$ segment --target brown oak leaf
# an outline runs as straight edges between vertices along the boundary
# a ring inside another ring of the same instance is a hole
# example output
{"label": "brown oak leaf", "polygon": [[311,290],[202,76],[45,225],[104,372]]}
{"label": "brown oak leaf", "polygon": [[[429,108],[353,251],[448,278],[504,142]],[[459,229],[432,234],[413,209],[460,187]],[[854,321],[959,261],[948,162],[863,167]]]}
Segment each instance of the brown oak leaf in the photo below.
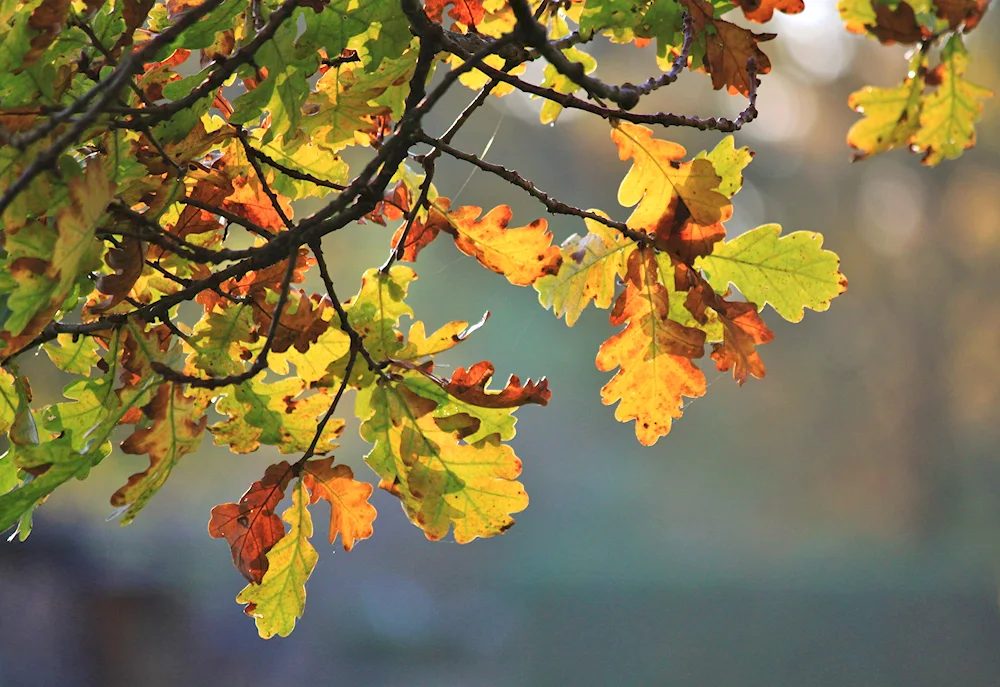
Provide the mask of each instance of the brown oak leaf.
{"label": "brown oak leaf", "polygon": [[874,7],[877,19],[876,25],[868,27],[869,31],[885,44],[897,43],[912,44],[920,41],[924,36],[923,30],[916,18],[913,8],[904,1],[899,3],[898,7],[894,10],[887,5],[875,4]]}
{"label": "brown oak leaf", "polygon": [[292,477],[291,467],[285,460],[267,467],[263,479],[253,483],[238,503],[226,503],[213,507],[208,527],[209,533],[213,538],[225,538],[230,546],[235,566],[248,581],[260,584],[268,567],[267,553],[286,533],[280,517],[273,512],[284,496],[284,492]]}
{"label": "brown oak leaf", "polygon": [[758,44],[776,38],[775,34],[757,34],[729,22],[714,18],[713,6],[705,0],[681,0],[690,13],[697,33],[705,36],[706,44],[705,68],[711,75],[714,90],[726,87],[731,94],[740,93],[748,97],[752,86],[752,80],[748,71],[748,59],[752,57],[756,60],[756,74],[767,74],[772,66],[768,57],[760,49]]}
{"label": "brown oak leaf", "polygon": [[973,29],[979,24],[989,4],[989,0],[935,0],[934,5],[937,11],[937,16],[948,21],[950,29],[954,30],[964,23],[966,31]]}
{"label": "brown oak leaf", "polygon": [[716,363],[717,369],[723,372],[733,369],[733,377],[741,387],[749,375],[762,379],[765,375],[765,366],[756,349],[756,345],[765,344],[773,340],[774,335],[761,318],[755,304],[746,302],[727,302],[720,299],[716,307],[724,328],[724,342],[714,344],[711,356]]}
{"label": "brown oak leaf", "polygon": [[[283,353],[293,346],[301,353],[305,353],[329,327],[329,321],[323,318],[324,313],[332,307],[328,301],[315,294],[312,298],[304,291],[291,292],[281,316],[272,343],[272,350],[276,353]],[[266,332],[270,329],[277,305],[277,293],[256,289],[250,293],[254,307],[253,314],[260,331]]]}
{"label": "brown oak leaf", "polygon": [[97,314],[102,314],[124,300],[128,295],[143,271],[147,248],[146,244],[139,238],[130,236],[123,239],[118,246],[109,250],[105,258],[105,263],[115,272],[102,275],[96,281],[97,290],[111,297],[105,301],[92,307],[91,311]]}
{"label": "brown oak leaf", "polygon": [[529,379],[523,386],[516,375],[511,375],[505,388],[500,391],[488,391],[486,387],[495,372],[494,367],[490,361],[481,361],[470,367],[468,371],[461,367],[456,370],[451,379],[442,387],[452,396],[475,406],[494,408],[510,408],[532,403],[546,405],[551,396],[547,380],[543,378],[536,383]]}

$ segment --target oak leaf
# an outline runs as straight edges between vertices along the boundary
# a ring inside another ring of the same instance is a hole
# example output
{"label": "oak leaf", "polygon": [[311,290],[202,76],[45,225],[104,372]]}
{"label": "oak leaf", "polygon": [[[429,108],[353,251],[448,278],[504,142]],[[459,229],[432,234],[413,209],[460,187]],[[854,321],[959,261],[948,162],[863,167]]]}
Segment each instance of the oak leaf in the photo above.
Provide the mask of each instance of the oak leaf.
{"label": "oak leaf", "polygon": [[125,237],[118,246],[109,250],[105,257],[106,265],[114,271],[110,274],[102,274],[97,280],[95,285],[98,291],[111,297],[91,308],[91,311],[100,314],[112,308],[126,299],[136,282],[142,274],[147,249],[147,245],[140,239],[136,237]]}
{"label": "oak leaf", "polygon": [[802,12],[805,7],[804,0],[732,0],[733,4],[741,8],[748,20],[760,23],[770,21],[775,11],[779,11],[788,14],[794,14]]}
{"label": "oak leaf", "polygon": [[559,270],[556,274],[543,276],[533,283],[543,307],[551,308],[557,317],[565,316],[566,326],[573,326],[587,306],[593,303],[597,308],[607,309],[611,307],[614,296],[617,279],[624,275],[626,260],[630,251],[635,249],[635,242],[622,236],[620,232],[588,217],[585,221],[588,232],[585,236],[573,235],[566,239],[560,247],[562,258]]}
{"label": "oak leaf", "polygon": [[331,510],[329,541],[333,545],[339,533],[344,550],[350,551],[356,542],[369,538],[373,532],[372,524],[377,514],[376,509],[369,502],[373,489],[370,484],[355,480],[352,470],[346,465],[333,465],[333,457],[307,461],[302,468],[302,479],[311,494],[311,504],[316,504],[321,498],[330,504]]}
{"label": "oak leaf", "polygon": [[138,429],[123,442],[121,448],[124,453],[137,455],[149,454],[150,464],[147,469],[130,477],[125,485],[111,496],[111,505],[120,508],[127,505],[127,509],[122,517],[121,525],[128,524],[167,480],[173,468],[183,456],[196,450],[200,445],[208,420],[205,411],[209,399],[186,396],[181,385],[163,384],[158,389],[152,401],[142,408],[145,419],[144,426]]}
{"label": "oak leaf", "polygon": [[923,105],[922,97],[925,81],[923,76],[918,72],[911,77],[906,78],[902,84],[893,88],[883,88],[868,86],[851,94],[847,104],[857,112],[862,113],[865,117],[851,126],[847,137],[848,144],[857,150],[852,159],[860,160],[875,154],[909,145],[913,135],[919,128],[920,111]]}
{"label": "oak leaf", "polygon": [[529,379],[523,386],[516,375],[511,375],[505,388],[498,391],[490,391],[486,389],[495,371],[494,366],[488,361],[482,361],[470,367],[468,371],[460,367],[455,370],[451,379],[444,384],[443,388],[450,396],[470,404],[486,408],[511,408],[531,403],[546,405],[551,396],[547,380],[543,378],[537,382],[533,382]]}
{"label": "oak leaf", "polygon": [[396,360],[407,361],[415,361],[419,359],[436,355],[452,348],[463,341],[474,332],[485,324],[489,316],[488,311],[480,321],[472,325],[464,321],[455,321],[448,323],[429,335],[426,334],[424,322],[418,320],[413,323],[408,331],[405,347],[396,354]]}
{"label": "oak leaf", "polygon": [[501,204],[479,219],[482,209],[474,206],[464,206],[448,213],[448,230],[453,236],[457,247],[465,254],[476,258],[483,266],[506,277],[513,284],[526,287],[541,277],[558,272],[561,257],[559,248],[551,245],[552,235],[544,219],[538,219],[523,227],[512,228],[508,226],[513,214],[509,206]]}
{"label": "oak leaf", "polygon": [[705,67],[712,77],[713,88],[717,90],[726,87],[731,94],[739,93],[748,96],[754,84],[748,69],[748,59],[753,58],[756,63],[757,75],[769,73],[771,66],[769,59],[760,49],[758,44],[776,38],[775,34],[757,34],[724,20],[715,18],[713,6],[705,0],[681,0],[693,19],[695,31],[706,38]]}
{"label": "oak leaf", "polygon": [[[227,388],[216,403],[216,410],[229,418],[209,427],[217,445],[228,445],[234,453],[250,453],[263,444],[276,446],[281,454],[290,455],[304,452],[309,446],[319,419],[330,407],[331,399],[324,388],[311,393],[306,390],[307,383],[305,379],[290,377],[271,383],[262,380],[262,375]],[[321,456],[336,447],[334,441],[344,430],[344,421],[336,419],[327,424],[314,451]]]}
{"label": "oak leaf", "polygon": [[718,370],[724,372],[732,368],[735,381],[742,386],[749,375],[759,378],[765,377],[765,366],[756,349],[756,345],[765,344],[773,340],[774,335],[761,318],[754,303],[742,302],[723,302],[724,306],[719,311],[724,330],[724,338],[722,343],[713,344],[712,358],[716,363]]}
{"label": "oak leaf", "polygon": [[[293,503],[281,516],[289,525],[289,532],[271,546],[266,554],[267,566],[261,579],[251,581],[237,596],[236,602],[246,604],[245,613],[254,618],[260,636],[266,639],[275,635],[288,636],[294,628],[296,621],[303,614],[306,596],[305,584],[318,562],[318,554],[309,541],[313,533],[312,519],[307,506],[308,498],[303,481],[299,480],[292,492]],[[284,533],[284,527],[278,519],[278,524]]]}
{"label": "oak leaf", "polygon": [[706,378],[691,360],[704,354],[705,335],[703,331],[682,325],[669,319],[668,291],[659,281],[656,259],[650,250],[638,250],[630,254],[625,289],[616,302],[610,318],[612,325],[626,324],[626,328],[602,344],[596,358],[596,367],[602,371],[619,370],[602,389],[602,400],[606,406],[618,403],[615,416],[621,422],[636,420],[635,431],[640,443],[650,446],[670,431],[672,419],[682,416],[683,397],[695,398],[705,394]]}
{"label": "oak leaf", "polygon": [[941,54],[941,64],[938,69],[940,84],[935,92],[927,96],[920,114],[919,128],[912,140],[914,148],[924,153],[922,164],[933,166],[944,160],[959,157],[965,149],[972,147],[976,142],[975,123],[980,117],[983,109],[982,100],[993,96],[992,92],[965,80],[965,74],[969,59],[960,34],[952,35]]}
{"label": "oak leaf", "polygon": [[253,483],[237,503],[225,503],[212,508],[208,529],[210,535],[214,538],[225,538],[230,546],[234,564],[247,580],[253,583],[260,583],[268,569],[267,554],[285,534],[284,526],[274,510],[284,496],[285,490],[292,477],[291,466],[285,461],[267,467],[263,479]]}
{"label": "oak leaf", "polygon": [[55,341],[43,344],[42,348],[56,367],[67,373],[88,377],[93,367],[100,359],[98,352],[98,344],[94,338],[86,337],[77,337],[75,341],[72,334],[59,334]]}
{"label": "oak leaf", "polygon": [[[400,259],[409,262],[414,262],[421,251],[433,242],[442,230],[450,227],[447,215],[432,204],[423,216],[415,219],[406,237]],[[403,240],[404,226],[400,226],[396,231],[392,239],[392,247],[398,251],[399,242]],[[447,210],[448,199],[438,199],[437,204]],[[407,200],[407,209],[409,204]]]}
{"label": "oak leaf", "polygon": [[259,339],[259,333],[253,328],[253,308],[250,304],[225,301],[205,313],[200,321],[195,324],[191,337],[186,342],[194,351],[194,362],[197,367],[212,376],[223,376],[234,373],[243,368],[242,361],[249,350],[248,346]]}
{"label": "oak leaf", "polygon": [[455,541],[464,544],[476,538],[500,535],[514,524],[511,515],[527,507],[528,497],[517,478],[522,465],[509,446],[500,443],[499,436],[494,434],[478,440],[472,434],[479,428],[475,418],[462,413],[436,418],[438,400],[420,395],[405,379],[400,383],[372,386],[362,391],[358,399],[358,414],[362,419],[362,437],[375,445],[365,460],[381,477],[380,487],[399,497],[407,516],[433,540],[442,539],[453,526]]}
{"label": "oak leaf", "polygon": [[723,244],[718,244],[711,255],[701,258],[697,264],[708,273],[708,279],[716,291],[723,292],[733,283],[747,299],[761,306],[768,302],[786,321],[797,322],[803,319],[805,307],[819,312],[827,310],[832,299],[847,289],[847,280],[839,271],[839,257],[833,252],[822,249],[822,236],[812,232],[799,231],[780,237],[781,226],[774,224],[759,227]]}
{"label": "oak leaf", "polygon": [[[272,350],[277,353],[283,353],[293,347],[301,353],[306,353],[310,348],[329,327],[330,323],[325,317],[327,310],[332,314],[333,309],[329,302],[316,295],[311,297],[303,290],[291,291],[282,311],[278,316],[278,323],[272,342]],[[271,290],[256,289],[250,293],[253,305],[253,315],[260,332],[269,332],[275,316],[279,294]]]}
{"label": "oak leaf", "polygon": [[903,0],[896,6],[885,5],[873,2],[876,18],[875,24],[867,26],[869,32],[885,44],[899,43],[908,44],[919,42],[924,36],[925,31],[921,26],[915,15],[913,7]]}
{"label": "oak leaf", "polygon": [[448,12],[448,16],[467,27],[473,28],[482,22],[486,14],[483,0],[426,0],[424,9],[431,21],[442,22],[444,10],[448,5],[454,5]]}
{"label": "oak leaf", "polygon": [[872,0],[838,0],[837,8],[843,21],[845,22],[847,30],[853,33],[862,34],[867,33],[869,25],[873,25],[877,22],[877,18]]}
{"label": "oak leaf", "polygon": [[652,130],[644,126],[621,122],[611,132],[612,141],[617,145],[620,160],[633,159],[633,164],[619,187],[618,200],[625,207],[636,206],[628,222],[631,227],[653,234],[668,234],[679,218],[689,217],[700,225],[708,226],[722,221],[724,209],[729,205],[728,199],[718,191],[721,180],[712,163],[704,158],[680,163],[686,152],[683,147],[675,143],[654,138]]}
{"label": "oak leaf", "polygon": [[965,33],[973,29],[978,25],[989,6],[989,0],[935,0],[934,5],[938,16],[948,21],[949,27],[953,30],[964,24]]}

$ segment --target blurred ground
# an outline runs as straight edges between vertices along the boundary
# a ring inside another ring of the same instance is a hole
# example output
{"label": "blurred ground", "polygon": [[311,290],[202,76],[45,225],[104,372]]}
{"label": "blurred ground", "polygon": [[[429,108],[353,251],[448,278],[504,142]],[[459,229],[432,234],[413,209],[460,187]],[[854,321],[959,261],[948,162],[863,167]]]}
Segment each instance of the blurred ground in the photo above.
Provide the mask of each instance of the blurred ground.
{"label": "blurred ground", "polygon": [[[865,84],[892,85],[904,78],[902,53],[844,33],[829,0],[815,0],[804,15],[782,19],[770,50],[776,68],[760,89],[760,119],[736,138],[756,151],[729,233],[767,222],[822,232],[841,259],[851,287],[828,311],[791,326],[765,312],[778,337],[763,350],[769,376],[741,387],[712,370],[708,396],[691,403],[670,436],[644,450],[601,402],[594,353],[610,332],[605,313],[590,312],[571,330],[539,307],[533,291],[514,289],[441,241],[422,254],[410,303],[431,326],[493,312],[487,327],[457,350],[453,364],[491,358],[501,374],[548,375],[556,395],[548,408],[522,410],[516,442],[532,504],[506,536],[465,546],[426,542],[388,495],[377,494],[376,536],[345,555],[322,544],[304,617],[290,639],[263,642],[232,600],[243,584],[223,544],[206,535],[207,512],[217,503],[236,499],[274,457],[207,450],[185,460],[135,524],[123,529],[106,521],[108,497],[142,459],[114,454],[87,481],[57,493],[41,511],[27,543],[0,545],[0,687],[261,684],[368,686],[620,685],[818,687],[994,686],[1000,682],[1000,613],[997,608],[1000,507],[1000,283],[1000,102],[988,103],[977,149],[935,170],[920,169],[917,157],[899,153],[851,165],[843,137],[856,116],[845,107],[846,95]],[[625,216],[614,199],[623,172],[603,122],[564,115],[554,129],[540,126],[532,104],[514,97],[494,102],[458,141],[476,151],[497,131],[489,159],[515,167],[558,198]],[[390,233],[370,225],[341,232],[328,243],[344,295],[384,256]],[[706,78],[690,74],[662,93],[658,108],[685,113],[734,115],[744,103],[709,91]],[[1000,92],[1000,20],[996,8],[970,37],[974,81]],[[498,181],[477,173],[460,194],[462,203],[510,203],[522,224],[540,215],[539,206]],[[630,79],[652,57],[628,48],[601,48],[597,55],[608,82]],[[338,457],[370,476],[361,459],[366,449],[351,424]],[[438,189],[450,196],[468,179],[468,167],[441,164]],[[718,135],[668,131],[693,152],[715,145]],[[558,217],[550,222],[560,240],[583,226]],[[448,102],[456,108],[472,94],[460,91]],[[38,395],[58,393],[59,379]]]}

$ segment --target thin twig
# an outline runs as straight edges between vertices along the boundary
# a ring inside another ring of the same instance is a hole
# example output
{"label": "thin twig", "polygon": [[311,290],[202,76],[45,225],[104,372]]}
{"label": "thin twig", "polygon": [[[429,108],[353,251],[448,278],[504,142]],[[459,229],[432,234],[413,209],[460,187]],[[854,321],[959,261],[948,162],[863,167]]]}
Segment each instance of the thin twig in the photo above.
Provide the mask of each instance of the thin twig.
{"label": "thin twig", "polygon": [[339,318],[342,331],[350,338],[351,350],[356,352],[362,356],[371,371],[384,381],[389,379],[384,370],[386,363],[375,361],[365,346],[362,335],[349,323],[348,314],[337,296],[335,289],[320,242],[316,241],[309,245],[317,259],[321,277],[333,306]]}
{"label": "thin twig", "polygon": [[351,374],[357,358],[358,350],[352,346],[349,353],[349,357],[344,370],[344,376],[329,407],[317,425],[312,440],[301,458],[292,465],[293,475],[298,475],[307,461],[313,456],[327,424],[335,412],[347,388]]}
{"label": "thin twig", "polygon": [[464,152],[425,134],[420,134],[421,141],[438,148],[454,158],[468,162],[485,171],[493,174],[521,188],[544,205],[550,213],[570,215],[593,220],[615,229],[627,237],[641,244],[648,243],[651,237],[643,233],[630,228],[624,223],[612,220],[597,213],[578,208],[552,198],[549,194],[537,188],[535,184],[518,173],[497,164],[485,161],[473,154]]}
{"label": "thin twig", "polygon": [[423,161],[425,176],[420,188],[418,199],[409,211],[404,228],[396,245],[385,262],[378,271],[382,274],[387,274],[395,261],[401,259],[405,253],[406,243],[419,211],[426,205],[435,170],[435,157],[427,156]]}

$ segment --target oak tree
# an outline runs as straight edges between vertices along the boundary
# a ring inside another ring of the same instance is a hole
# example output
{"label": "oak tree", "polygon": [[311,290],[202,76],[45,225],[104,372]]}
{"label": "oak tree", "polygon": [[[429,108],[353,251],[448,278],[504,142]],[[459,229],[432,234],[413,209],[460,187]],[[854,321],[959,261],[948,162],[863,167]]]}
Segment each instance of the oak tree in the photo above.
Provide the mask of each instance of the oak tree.
{"label": "oak tree", "polygon": [[[0,528],[26,538],[35,509],[70,479],[82,479],[111,453],[114,432],[126,428],[120,451],[149,458],[109,499],[125,525],[137,517],[180,460],[211,442],[241,455],[268,445],[284,455],[237,499],[212,509],[208,534],[226,541],[247,584],[237,597],[264,637],[289,634],[304,610],[305,585],[317,562],[313,520],[319,500],[329,506],[328,540],[348,550],[373,535],[372,484],[333,457],[348,414],[357,416],[378,486],[397,497],[407,518],[434,541],[450,535],[459,543],[503,533],[529,503],[513,447],[516,409],[552,400],[547,380],[495,380],[492,362],[470,360],[446,376],[434,360],[489,324],[454,321],[431,331],[406,301],[426,246],[443,240],[513,285],[537,290],[539,303],[571,328],[588,306],[608,310],[613,334],[595,345],[597,368],[610,376],[599,395],[647,446],[668,434],[688,399],[706,394],[706,367],[731,372],[737,384],[765,376],[764,346],[775,337],[764,315],[800,322],[806,309],[823,312],[848,284],[820,235],[768,224],[727,239],[726,225],[753,154],[729,135],[711,149],[691,154],[668,137],[675,126],[734,134],[755,119],[758,85],[771,69],[767,43],[776,35],[746,27],[804,9],[803,0],[208,0],[0,0],[0,427],[8,446],[0,461]],[[848,104],[863,115],[847,135],[858,159],[905,146],[932,166],[971,147],[986,90],[968,81],[964,36],[979,24],[989,0],[840,0],[847,30],[912,47],[902,84],[861,89]],[[589,208],[544,192],[538,181],[454,145],[455,136],[489,99],[517,91],[541,99],[540,123],[554,123],[566,108],[606,122],[606,144],[629,166],[617,192],[621,208]],[[579,231],[558,244],[543,217],[516,217],[509,206],[460,205],[435,186],[435,165],[445,155],[490,175],[578,224]],[[335,284],[324,255],[323,238],[363,223],[387,226],[385,262],[366,270],[360,285]],[[746,104],[733,119],[653,111],[647,97],[688,73],[699,72]],[[659,71],[616,85],[601,78],[587,45],[598,40],[655,51]],[[58,403],[38,404],[18,361],[40,351],[71,379]],[[427,116],[450,90],[464,87],[475,91],[443,132],[428,131]],[[302,289],[307,274],[319,274],[323,293]],[[542,65],[540,80],[526,77],[529,63]],[[319,203],[316,212],[301,212],[305,198]]]}

